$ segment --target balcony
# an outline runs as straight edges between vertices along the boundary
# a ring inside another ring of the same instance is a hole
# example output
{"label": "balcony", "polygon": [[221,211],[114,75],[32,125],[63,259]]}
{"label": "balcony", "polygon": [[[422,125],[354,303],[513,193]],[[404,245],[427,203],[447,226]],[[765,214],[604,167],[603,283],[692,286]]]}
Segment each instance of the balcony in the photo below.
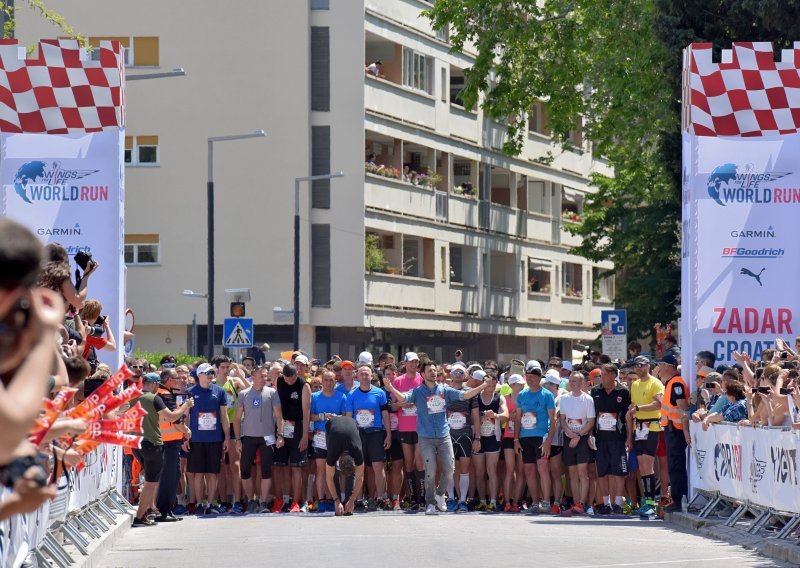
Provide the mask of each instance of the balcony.
{"label": "balcony", "polygon": [[470,228],[478,228],[478,205],[475,198],[462,196],[453,194],[450,194],[448,209],[449,223]]}
{"label": "balcony", "polygon": [[436,129],[436,102],[435,98],[421,91],[408,88],[383,78],[366,75],[365,80],[365,108],[369,110],[415,124],[432,130]]}
{"label": "balcony", "polygon": [[549,293],[533,292],[527,293],[527,311],[529,320],[542,321],[550,322],[553,318],[553,298]]}
{"label": "balcony", "polygon": [[552,221],[550,217],[542,215],[529,213],[527,216],[527,236],[528,238],[540,241],[550,242],[552,238]]}
{"label": "balcony", "polygon": [[435,308],[435,284],[433,280],[399,275],[368,273],[365,277],[365,302],[368,307],[385,307],[397,309],[434,312]]}
{"label": "balcony", "polygon": [[436,219],[436,197],[433,189],[416,185],[400,180],[369,173],[365,173],[365,206],[371,207],[402,214],[429,219]]}
{"label": "balcony", "polygon": [[451,283],[449,290],[443,294],[443,306],[444,310],[451,314],[477,316],[480,310],[480,303],[479,290],[477,286]]}
{"label": "balcony", "polygon": [[575,297],[561,296],[561,304],[559,308],[560,318],[562,322],[578,323],[582,324],[586,322],[588,314],[586,309],[584,309],[584,303],[583,298]]}
{"label": "balcony", "polygon": [[489,290],[489,294],[487,299],[489,316],[493,318],[502,318],[513,319],[517,317],[518,311],[517,305],[519,294],[514,289],[496,286],[491,286]]}
{"label": "balcony", "polygon": [[479,137],[480,125],[477,114],[466,110],[459,106],[451,104],[449,116],[449,126],[451,135],[471,142],[477,142]]}

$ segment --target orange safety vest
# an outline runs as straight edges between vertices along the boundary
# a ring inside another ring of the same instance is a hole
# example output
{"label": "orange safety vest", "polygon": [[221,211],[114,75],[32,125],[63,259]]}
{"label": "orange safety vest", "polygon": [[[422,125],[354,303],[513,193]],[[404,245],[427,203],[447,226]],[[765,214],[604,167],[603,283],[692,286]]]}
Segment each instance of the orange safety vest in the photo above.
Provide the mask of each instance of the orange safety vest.
{"label": "orange safety vest", "polygon": [[677,393],[687,396],[688,390],[686,385],[681,376],[676,376],[669,380],[666,385],[661,404],[661,426],[666,429],[671,421],[673,427],[679,430],[683,430],[683,424],[682,420],[684,412],[678,406],[671,403],[673,390],[682,389]]}
{"label": "orange safety vest", "polygon": [[[167,421],[159,421],[159,424],[161,431],[162,442],[179,441],[183,439],[183,433],[179,431],[174,423]],[[168,390],[159,388],[156,394],[173,394]]]}

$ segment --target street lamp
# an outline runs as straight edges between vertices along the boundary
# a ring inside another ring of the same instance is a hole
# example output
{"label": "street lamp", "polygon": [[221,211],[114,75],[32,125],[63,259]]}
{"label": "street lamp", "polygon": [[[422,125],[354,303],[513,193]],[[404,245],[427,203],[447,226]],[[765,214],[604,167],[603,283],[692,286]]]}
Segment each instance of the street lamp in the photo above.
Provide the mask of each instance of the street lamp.
{"label": "street lamp", "polygon": [[[192,322],[192,335],[191,354],[196,356],[198,347],[198,338],[197,329],[196,312],[194,312]],[[207,294],[194,292],[191,290],[185,289],[187,290],[183,290],[182,295],[186,297],[203,298],[207,298]]]}
{"label": "street lamp", "polygon": [[126,81],[140,80],[153,79],[175,77],[181,76],[185,76],[187,74],[183,68],[177,68],[170,71],[144,74],[132,75],[126,75]]}
{"label": "street lamp", "polygon": [[303,182],[327,179],[339,178],[344,176],[342,170],[334,173],[321,175],[315,175],[295,178],[295,204],[294,227],[294,309],[293,332],[293,350],[299,350],[300,303],[299,296],[300,288],[300,183]]}
{"label": "street lamp", "polygon": [[207,238],[208,286],[207,357],[209,361],[213,358],[214,340],[214,321],[215,295],[214,282],[215,278],[214,269],[214,194],[213,167],[213,143],[220,142],[263,137],[267,135],[264,130],[256,130],[255,132],[247,134],[213,137],[208,137],[208,170],[207,193]]}

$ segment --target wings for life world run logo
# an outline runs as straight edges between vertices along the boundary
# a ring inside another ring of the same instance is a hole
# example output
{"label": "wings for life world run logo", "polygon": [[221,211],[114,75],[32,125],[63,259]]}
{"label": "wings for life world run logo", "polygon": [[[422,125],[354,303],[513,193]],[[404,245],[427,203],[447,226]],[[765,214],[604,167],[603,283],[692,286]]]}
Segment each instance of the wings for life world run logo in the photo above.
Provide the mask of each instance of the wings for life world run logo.
{"label": "wings for life world run logo", "polygon": [[732,163],[727,163],[715,168],[709,176],[707,184],[708,194],[718,205],[723,206],[729,203],[780,204],[800,203],[800,187],[776,187],[772,183],[791,174],[793,172],[759,172],[754,170],[753,164],[747,164],[743,169]]}
{"label": "wings for life world run logo", "polygon": [[98,170],[75,170],[62,168],[60,163],[55,161],[49,164],[43,161],[31,161],[22,165],[17,171],[14,181],[14,188],[19,197],[25,202],[30,204],[39,201],[108,201],[108,186],[88,185],[71,185],[76,182],[100,171]]}

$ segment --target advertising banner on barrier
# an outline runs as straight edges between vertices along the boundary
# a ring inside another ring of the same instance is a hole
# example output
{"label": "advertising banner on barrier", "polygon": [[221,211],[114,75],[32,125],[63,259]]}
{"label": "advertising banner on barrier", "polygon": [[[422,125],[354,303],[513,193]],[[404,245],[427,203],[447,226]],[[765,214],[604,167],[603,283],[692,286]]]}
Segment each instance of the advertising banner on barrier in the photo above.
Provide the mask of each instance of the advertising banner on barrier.
{"label": "advertising banner on barrier", "polygon": [[123,350],[124,309],[123,214],[124,203],[123,156],[124,129],[116,128],[99,132],[69,135],[37,134],[0,134],[0,175],[3,191],[0,213],[24,224],[40,237],[44,243],[57,242],[65,247],[70,257],[73,282],[76,268],[74,257],[80,251],[89,253],[100,265],[97,272],[90,276],[89,297],[101,300],[103,313],[110,316],[111,327],[118,346],[116,352],[98,352],[99,358],[115,369],[122,363]]}
{"label": "advertising banner on barrier", "polygon": [[719,492],[728,497],[751,501],[755,504],[787,512],[800,513],[800,470],[798,466],[798,451],[800,447],[800,432],[795,430],[783,430],[744,427],[722,424],[714,425],[703,431],[701,424],[693,422],[690,426],[692,441],[689,470],[690,483],[693,488]]}

